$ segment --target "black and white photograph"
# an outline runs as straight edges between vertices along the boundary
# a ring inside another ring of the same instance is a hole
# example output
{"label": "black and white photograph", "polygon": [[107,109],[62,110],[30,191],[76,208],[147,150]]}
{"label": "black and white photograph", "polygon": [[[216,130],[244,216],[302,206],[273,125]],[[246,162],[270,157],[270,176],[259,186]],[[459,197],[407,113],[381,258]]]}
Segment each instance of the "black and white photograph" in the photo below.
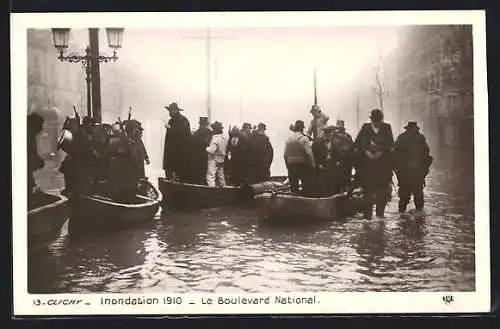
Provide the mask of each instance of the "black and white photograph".
{"label": "black and white photograph", "polygon": [[[41,311],[44,305],[80,304],[118,311],[132,302],[147,306],[159,300],[166,314],[169,306],[202,307],[205,293],[217,308],[256,304],[265,312],[287,304],[299,309],[329,311],[327,293],[374,297],[370,310],[387,310],[379,293],[429,293],[442,311],[462,302],[456,309],[489,310],[489,250],[488,133],[484,12],[443,12],[371,13],[330,13],[339,20],[327,19],[327,13],[298,13],[287,15],[264,13],[217,13],[173,15],[135,13],[135,24],[122,16],[53,14],[17,15],[19,41],[12,55],[13,117],[14,294],[23,295],[23,312],[57,314],[57,307]],[[399,311],[427,309],[408,294],[386,301]],[[352,297],[334,299],[339,311]],[[101,296],[90,302],[70,296]],[[64,300],[48,299],[59,294],[70,297]],[[359,304],[351,310],[365,311]]]}

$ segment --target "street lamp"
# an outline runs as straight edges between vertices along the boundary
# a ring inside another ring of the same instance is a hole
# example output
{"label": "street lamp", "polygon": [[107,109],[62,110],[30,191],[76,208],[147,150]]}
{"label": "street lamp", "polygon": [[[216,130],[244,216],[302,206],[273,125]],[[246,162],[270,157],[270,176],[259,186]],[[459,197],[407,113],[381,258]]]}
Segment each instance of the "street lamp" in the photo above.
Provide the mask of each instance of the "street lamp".
{"label": "street lamp", "polygon": [[[113,49],[113,56],[108,56],[105,54],[99,54],[97,49],[95,49],[97,54],[96,58],[93,58],[92,53],[92,41],[86,48],[85,55],[80,55],[77,53],[71,53],[65,56],[64,54],[68,46],[70,28],[52,28],[52,36],[54,47],[58,50],[59,54],[58,58],[61,62],[66,61],[76,63],[81,62],[82,66],[86,73],[87,93],[87,112],[89,117],[91,117],[91,80],[92,82],[91,73],[92,60],[96,60],[94,65],[98,65],[99,62],[104,62],[106,63],[111,61],[115,62],[118,58],[116,54],[117,49],[121,48],[124,28],[106,28],[106,33],[108,41],[108,46]],[[100,77],[93,77],[97,81]],[[93,34],[89,34],[90,39]]]}

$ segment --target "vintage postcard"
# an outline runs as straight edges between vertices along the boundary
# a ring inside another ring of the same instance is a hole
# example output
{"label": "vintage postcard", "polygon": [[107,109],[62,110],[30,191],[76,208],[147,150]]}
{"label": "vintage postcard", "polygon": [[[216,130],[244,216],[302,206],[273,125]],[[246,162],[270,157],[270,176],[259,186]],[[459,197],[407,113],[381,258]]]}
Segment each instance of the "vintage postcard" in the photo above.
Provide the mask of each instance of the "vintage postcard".
{"label": "vintage postcard", "polygon": [[264,314],[451,313],[490,312],[489,178],[485,11],[380,12],[94,13],[11,14],[12,75],[13,275],[15,316],[130,314]]}

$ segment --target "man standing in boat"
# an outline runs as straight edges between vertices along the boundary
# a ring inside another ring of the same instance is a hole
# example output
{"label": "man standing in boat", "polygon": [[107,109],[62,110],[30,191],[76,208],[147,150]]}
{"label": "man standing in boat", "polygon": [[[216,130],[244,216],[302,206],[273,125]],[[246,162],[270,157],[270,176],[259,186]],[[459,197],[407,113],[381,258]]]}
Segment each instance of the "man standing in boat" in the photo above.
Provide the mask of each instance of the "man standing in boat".
{"label": "man standing in boat", "polygon": [[212,131],[212,137],[209,145],[206,149],[208,156],[206,179],[209,187],[213,187],[217,186],[221,187],[225,186],[224,164],[226,153],[227,146],[228,142],[228,138],[223,133],[223,127],[220,122],[216,121],[211,125]]}
{"label": "man standing in boat", "polygon": [[420,128],[418,127],[417,122],[411,121],[404,127],[406,131],[399,135],[394,146],[394,152],[395,172],[398,180],[399,190],[399,212],[404,213],[410,200],[411,195],[413,195],[415,206],[417,211],[422,211],[424,206],[424,201],[423,188],[425,184],[425,178],[429,172],[429,168],[433,159],[430,155],[430,150],[424,135],[419,132]]}
{"label": "man standing in boat", "polygon": [[285,162],[288,172],[288,176],[292,192],[297,193],[299,192],[299,180],[302,184],[302,193],[306,195],[311,195],[314,189],[313,184],[313,177],[316,165],[309,138],[308,136],[304,134],[304,122],[300,120],[297,120],[294,126],[294,131],[285,144],[284,157]]}
{"label": "man standing in boat", "polygon": [[165,126],[166,130],[163,161],[163,167],[167,179],[173,179],[177,178],[185,182],[189,177],[189,157],[191,134],[190,125],[188,119],[179,112],[184,110],[179,108],[177,103],[174,102],[165,107],[168,111],[171,118]]}
{"label": "man standing in boat", "polygon": [[341,189],[335,192],[339,192],[343,189],[348,189],[348,185],[350,184],[352,173],[352,161],[353,141],[351,135],[346,132],[345,125],[343,120],[337,120],[335,133],[334,138],[334,143],[335,147],[340,154],[341,158],[339,172],[339,188]]}
{"label": "man standing in boat", "polygon": [[391,153],[394,143],[392,131],[390,124],[383,122],[383,112],[379,109],[374,109],[370,116],[371,122],[363,125],[354,143],[354,150],[356,154],[356,174],[364,190],[365,204],[364,216],[368,219],[372,218],[373,204],[376,203],[376,215],[379,217],[384,217],[385,208],[390,198],[390,193],[392,177],[392,168]]}
{"label": "man standing in boat", "polygon": [[206,149],[210,142],[212,132],[209,127],[208,117],[199,117],[199,128],[193,133],[192,138],[192,182],[196,184],[202,185],[206,185],[206,180],[208,157]]}
{"label": "man standing in boat", "polygon": [[321,108],[316,104],[311,107],[310,113],[311,113],[313,117],[308,128],[307,133],[310,136],[315,140],[322,138],[324,129],[328,124],[329,118],[326,114],[322,112]]}
{"label": "man standing in boat", "polygon": [[341,161],[341,154],[335,146],[333,141],[337,128],[333,126],[329,126],[324,129],[323,138],[313,142],[312,147],[315,161],[317,168],[315,178],[316,193],[318,197],[325,197],[334,195],[339,190],[339,173]]}
{"label": "man standing in boat", "polygon": [[28,196],[31,196],[36,188],[36,184],[34,176],[34,171],[41,169],[45,166],[45,162],[38,154],[37,137],[41,132],[43,128],[44,122],[44,118],[36,113],[28,114],[27,120],[28,122],[27,137],[28,161]]}
{"label": "man standing in boat", "polygon": [[266,181],[270,180],[270,167],[273,160],[274,151],[268,136],[265,134],[266,126],[264,123],[259,123],[255,132],[252,134],[250,146],[251,146],[251,171],[250,169],[251,177],[251,181],[255,183]]}

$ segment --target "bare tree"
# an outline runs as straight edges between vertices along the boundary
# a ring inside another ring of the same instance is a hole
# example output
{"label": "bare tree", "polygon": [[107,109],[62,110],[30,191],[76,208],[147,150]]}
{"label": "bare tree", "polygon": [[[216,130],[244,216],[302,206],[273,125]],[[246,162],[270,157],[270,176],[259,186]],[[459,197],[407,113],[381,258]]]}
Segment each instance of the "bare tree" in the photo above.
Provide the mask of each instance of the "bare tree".
{"label": "bare tree", "polygon": [[387,94],[386,89],[386,81],[384,76],[382,67],[383,59],[382,55],[379,55],[378,61],[376,66],[374,70],[375,78],[375,86],[373,87],[379,106],[381,111],[383,112],[384,110],[384,98]]}

